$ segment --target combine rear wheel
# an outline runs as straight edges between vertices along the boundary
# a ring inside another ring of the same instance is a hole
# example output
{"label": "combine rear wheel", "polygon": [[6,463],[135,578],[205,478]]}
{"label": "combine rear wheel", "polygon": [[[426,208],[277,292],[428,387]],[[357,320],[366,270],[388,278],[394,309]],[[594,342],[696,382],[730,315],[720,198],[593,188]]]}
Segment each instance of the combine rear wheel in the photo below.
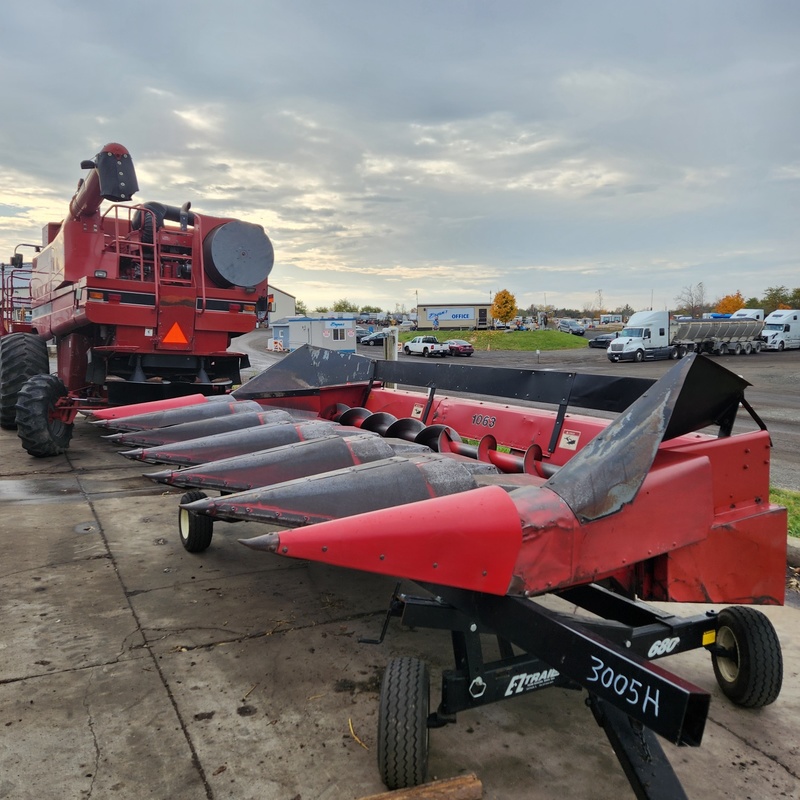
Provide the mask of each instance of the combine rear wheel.
{"label": "combine rear wheel", "polygon": [[718,617],[716,644],[712,656],[713,669],[718,683],[724,694],[737,705],[749,708],[760,708],[773,702],[779,695],[782,683],[783,667],[780,643],[772,623],[762,612],[747,606],[734,606],[722,610]]}
{"label": "combine rear wheel", "polygon": [[19,393],[28,379],[36,375],[49,373],[49,360],[46,342],[37,335],[29,333],[14,333],[2,338],[0,342],[0,428],[11,430],[16,429],[16,406]]}
{"label": "combine rear wheel", "polygon": [[64,422],[55,415],[56,405],[59,399],[67,395],[67,391],[63,383],[57,376],[46,374],[38,374],[30,378],[18,392],[16,410],[16,428],[24,449],[33,457],[51,457],[64,453],[68,447],[73,433],[73,424]]}
{"label": "combine rear wheel", "polygon": [[[213,534],[213,521],[211,517],[191,511],[187,509],[179,508],[179,532],[182,545],[188,552],[197,553],[205,551],[210,545]],[[180,503],[185,504],[208,498],[204,492],[197,490],[192,490],[182,496]]]}
{"label": "combine rear wheel", "polygon": [[429,747],[429,733],[427,725],[429,710],[429,695],[430,683],[427,665],[419,659],[408,657],[393,658],[386,669],[381,686],[378,727],[378,765],[382,780],[390,790],[421,784],[426,778]]}

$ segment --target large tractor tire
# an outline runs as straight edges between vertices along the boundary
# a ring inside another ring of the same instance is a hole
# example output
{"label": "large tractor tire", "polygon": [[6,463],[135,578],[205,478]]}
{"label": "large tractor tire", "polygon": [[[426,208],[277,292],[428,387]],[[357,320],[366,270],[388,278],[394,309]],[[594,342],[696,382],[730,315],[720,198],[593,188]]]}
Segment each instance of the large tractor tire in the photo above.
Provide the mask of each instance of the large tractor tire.
{"label": "large tractor tire", "polygon": [[61,454],[68,448],[73,432],[73,425],[51,416],[59,399],[67,394],[64,384],[56,375],[40,374],[30,378],[21,389],[18,395],[16,413],[17,432],[24,449],[33,457],[51,457]]}
{"label": "large tractor tire", "polygon": [[46,342],[37,335],[29,333],[14,333],[0,339],[0,428],[11,430],[16,429],[16,405],[19,392],[28,379],[36,375],[49,373],[49,359]]}

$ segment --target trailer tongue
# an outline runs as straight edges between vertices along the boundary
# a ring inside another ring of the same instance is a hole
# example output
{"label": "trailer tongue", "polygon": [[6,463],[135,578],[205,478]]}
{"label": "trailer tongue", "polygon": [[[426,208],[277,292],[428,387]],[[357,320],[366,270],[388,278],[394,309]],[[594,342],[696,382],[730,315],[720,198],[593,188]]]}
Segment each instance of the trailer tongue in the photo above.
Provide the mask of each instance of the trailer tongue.
{"label": "trailer tongue", "polygon": [[[382,362],[304,346],[233,393],[236,400],[290,413],[295,419],[145,449],[147,460],[184,463],[194,467],[149,473],[151,480],[192,488],[182,499],[179,515],[181,542],[193,553],[210,547],[215,520],[256,520],[271,524],[264,534],[242,542],[252,550],[385,574],[419,583],[426,595],[394,592],[379,642],[396,616],[408,625],[450,630],[455,665],[442,676],[441,703],[430,711],[428,667],[415,658],[394,659],[385,670],[379,711],[378,760],[383,780],[391,789],[422,782],[426,772],[429,729],[454,722],[457,712],[554,686],[587,690],[589,708],[606,732],[638,798],[684,797],[657,736],[679,745],[700,745],[710,702],[709,694],[652,662],[665,655],[700,648],[708,650],[720,689],[733,702],[752,709],[776,700],[783,680],[780,644],[768,619],[747,604],[783,602],[787,512],[769,503],[769,434],[743,396],[748,383],[706,357],[691,355],[673,366],[659,381],[446,364]],[[737,604],[684,619],[644,604],[647,600]],[[749,413],[757,430],[734,432],[740,407]],[[484,634],[496,636],[500,657],[484,659]],[[613,420],[574,412],[596,409],[617,414]],[[133,430],[147,421],[132,417],[115,423]],[[544,596],[569,605],[555,611]],[[426,391],[387,388],[390,382]],[[245,439],[261,430],[259,445]],[[222,492],[211,498],[195,487]],[[167,412],[178,427],[181,413]]]}

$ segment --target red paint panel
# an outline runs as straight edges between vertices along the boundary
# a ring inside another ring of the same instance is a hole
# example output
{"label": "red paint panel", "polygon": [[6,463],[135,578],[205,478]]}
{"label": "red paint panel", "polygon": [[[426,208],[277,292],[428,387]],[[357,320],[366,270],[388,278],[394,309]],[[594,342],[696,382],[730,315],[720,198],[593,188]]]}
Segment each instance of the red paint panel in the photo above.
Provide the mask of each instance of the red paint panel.
{"label": "red paint panel", "polygon": [[486,487],[480,489],[331,521],[292,531],[281,532],[278,553],[289,557],[310,559],[339,566],[501,595],[506,593],[512,576],[512,569],[521,544],[522,533],[517,509],[507,493],[499,487]]}
{"label": "red paint panel", "polygon": [[660,559],[655,566],[655,580],[658,590],[654,599],[688,602],[784,604],[785,582],[787,513],[785,508],[767,503],[720,517],[711,529],[706,540],[674,551]]}
{"label": "red paint panel", "polygon": [[713,512],[710,506],[710,465],[706,458],[689,459],[667,455],[658,458],[635,500],[620,512],[581,526],[566,504],[548,489],[522,489],[512,492],[511,497],[518,505],[524,526],[523,546],[514,571],[522,590],[532,593],[543,593],[554,589],[598,580],[636,563],[705,539],[713,522]]}
{"label": "red paint panel", "polygon": [[201,394],[191,395],[143,403],[105,408],[93,411],[91,417],[95,419],[117,419],[129,416],[139,415],[156,411],[161,411],[204,403],[209,399]]}

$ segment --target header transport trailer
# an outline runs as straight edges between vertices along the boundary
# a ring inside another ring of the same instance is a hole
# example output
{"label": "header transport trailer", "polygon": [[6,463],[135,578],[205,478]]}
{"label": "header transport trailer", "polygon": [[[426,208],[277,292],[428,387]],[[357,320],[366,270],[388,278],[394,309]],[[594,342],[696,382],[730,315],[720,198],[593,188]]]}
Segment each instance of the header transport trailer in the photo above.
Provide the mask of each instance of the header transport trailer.
{"label": "header transport trailer", "polygon": [[[213,559],[213,528],[243,519],[265,523],[265,533],[242,542],[263,556],[305,559],[416,581],[425,594],[395,591],[379,642],[393,616],[411,626],[450,630],[455,667],[442,673],[441,703],[430,709],[427,664],[409,655],[390,660],[384,675],[378,717],[378,768],[390,789],[421,783],[426,775],[430,729],[454,722],[458,712],[552,687],[583,689],[640,799],[685,797],[655,734],[679,745],[700,745],[710,700],[710,694],[651,662],[693,648],[708,652],[718,684],[732,702],[750,708],[765,706],[779,697],[783,667],[779,641],[768,618],[749,604],[782,604],[785,590],[786,510],[769,502],[770,435],[744,398],[747,382],[705,356],[690,354],[658,380],[414,361],[381,361],[304,346],[234,391],[232,400],[137,414],[135,407],[97,411],[93,424],[113,431],[109,441],[130,459],[159,464],[146,477],[185,490],[178,512],[178,533],[185,550]],[[645,605],[648,600],[734,605],[685,618]],[[756,430],[734,431],[741,408],[756,422]],[[486,633],[496,638],[500,657],[485,659]],[[591,409],[613,415],[613,420],[585,413]]]}
{"label": "header transport trailer", "polygon": [[[80,166],[90,172],[80,182],[63,221],[46,224],[29,275],[24,275],[21,253],[16,252],[3,272],[0,353],[0,427],[17,430],[25,449],[34,456],[55,456],[68,446],[76,413],[109,404],[126,404],[196,394],[222,394],[241,382],[240,369],[250,364],[245,354],[227,352],[233,337],[251,331],[268,302],[267,278],[274,261],[273,247],[262,226],[233,219],[202,215],[191,210],[188,202],[179,208],[154,202],[137,205],[129,203],[139,187],[130,153],[120,144],[111,143]],[[56,375],[50,374],[47,340],[56,342]],[[103,199],[113,204],[101,211]]]}
{"label": "header transport trailer", "polygon": [[728,353],[737,354],[759,353],[764,345],[761,335],[764,324],[763,318],[735,317],[715,319],[672,320],[668,311],[643,311],[634,313],[618,336],[607,349],[608,359],[613,362],[670,359],[679,359],[692,352],[721,355]]}

